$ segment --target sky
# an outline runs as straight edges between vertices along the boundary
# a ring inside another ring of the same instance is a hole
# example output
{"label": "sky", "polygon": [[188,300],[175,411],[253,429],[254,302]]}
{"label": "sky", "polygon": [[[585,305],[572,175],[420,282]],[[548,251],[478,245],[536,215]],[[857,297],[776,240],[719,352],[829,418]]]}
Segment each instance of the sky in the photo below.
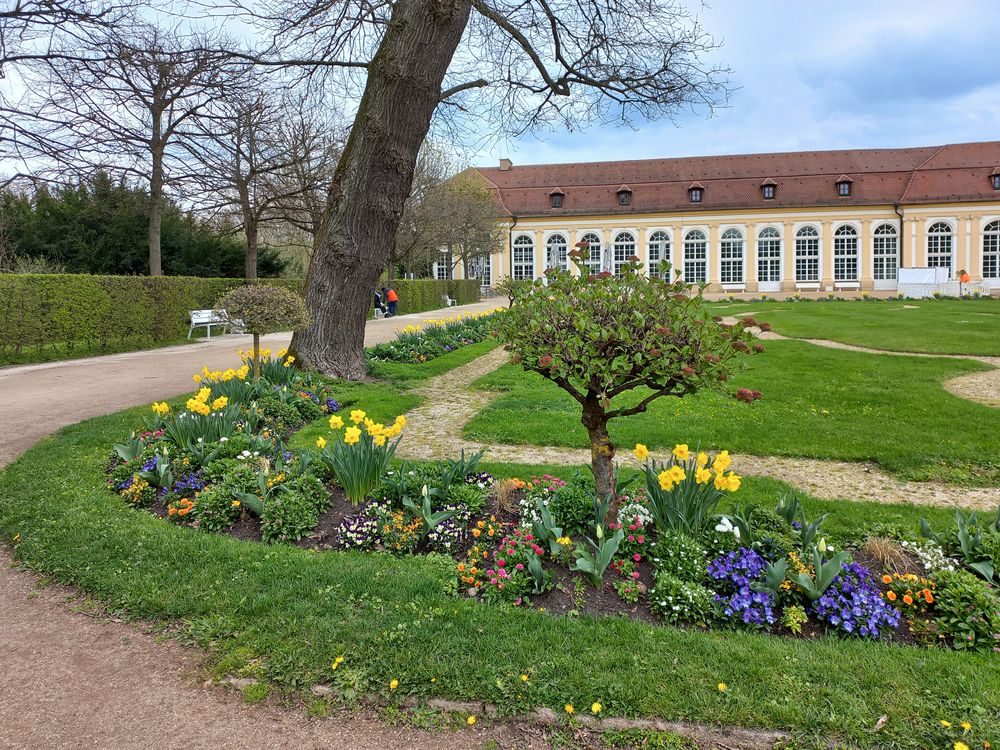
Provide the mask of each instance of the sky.
{"label": "sky", "polygon": [[918,146],[1000,139],[1000,3],[996,0],[887,0],[883,2],[845,0],[710,0],[709,4],[686,3],[702,24],[723,45],[709,59],[731,69],[731,83],[737,88],[726,107],[707,119],[704,113],[683,113],[675,123],[664,121],[645,123],[638,130],[605,126],[569,133],[542,132],[492,146],[473,159],[480,166],[494,166],[500,157],[508,157],[516,164],[609,160],[798,150]]}

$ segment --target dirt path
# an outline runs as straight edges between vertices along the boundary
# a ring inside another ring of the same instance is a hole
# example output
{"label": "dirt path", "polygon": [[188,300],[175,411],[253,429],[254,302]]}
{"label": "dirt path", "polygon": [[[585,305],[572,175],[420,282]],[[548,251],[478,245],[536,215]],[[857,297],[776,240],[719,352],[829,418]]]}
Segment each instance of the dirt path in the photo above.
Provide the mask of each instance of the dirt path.
{"label": "dirt path", "polygon": [[[326,719],[306,719],[304,711],[245,705],[241,697],[221,689],[205,687],[201,651],[161,641],[135,627],[99,619],[67,604],[73,593],[60,587],[38,588],[35,575],[14,569],[10,556],[0,548],[0,715],[0,749],[35,750],[213,750],[217,748],[256,750],[382,750],[389,748],[461,750],[486,746],[533,746],[501,725],[457,732],[427,732],[405,727],[393,728],[371,716],[354,714]],[[228,336],[199,344],[81,360],[0,370],[0,411],[5,425],[0,435],[0,468],[55,429],[81,420],[191,390],[191,374],[203,366],[231,366],[237,348],[246,347],[246,337]],[[395,327],[456,311],[439,311],[369,323],[366,343],[391,339]],[[283,347],[289,337],[279,335],[264,338],[270,348]],[[495,300],[458,309],[472,312],[497,306]]]}
{"label": "dirt path", "polygon": [[[495,398],[498,394],[468,389],[471,383],[494,370],[506,361],[506,352],[498,349],[480,358],[428,381],[419,391],[427,398],[422,405],[408,413],[408,433],[421,436],[419,440],[402,440],[397,452],[402,458],[433,459],[451,457],[464,448],[469,451],[486,450],[486,459],[504,462],[536,464],[584,464],[590,461],[589,449],[581,449],[517,445],[488,445],[465,438],[461,433],[464,425]],[[833,499],[851,499],[890,503],[994,509],[1000,502],[1000,488],[967,488],[951,485],[899,481],[875,466],[861,463],[795,458],[737,455],[732,468],[740,474],[771,477],[783,480],[818,497]],[[623,451],[620,455],[624,461],[634,461],[629,453]]]}

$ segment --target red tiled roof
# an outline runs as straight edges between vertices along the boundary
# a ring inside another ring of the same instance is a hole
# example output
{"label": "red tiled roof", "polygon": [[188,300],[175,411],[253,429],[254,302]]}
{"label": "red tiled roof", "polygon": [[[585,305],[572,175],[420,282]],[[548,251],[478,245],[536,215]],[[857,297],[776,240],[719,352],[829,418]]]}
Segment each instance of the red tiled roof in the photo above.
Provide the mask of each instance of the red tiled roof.
{"label": "red tiled roof", "polygon": [[[875,205],[998,200],[988,178],[1000,162],[1000,141],[913,148],[778,153],[563,164],[514,166],[509,169],[475,168],[488,182],[505,214],[517,216],[543,216],[690,211],[697,210],[848,205]],[[774,199],[763,200],[760,188],[764,178],[770,178],[779,188]],[[557,184],[566,193],[562,208],[551,208],[549,195]],[[631,185],[631,205],[618,205],[616,185]],[[692,183],[705,186],[702,202],[692,205],[687,192]],[[852,183],[851,196],[839,196],[835,182],[848,175]]]}

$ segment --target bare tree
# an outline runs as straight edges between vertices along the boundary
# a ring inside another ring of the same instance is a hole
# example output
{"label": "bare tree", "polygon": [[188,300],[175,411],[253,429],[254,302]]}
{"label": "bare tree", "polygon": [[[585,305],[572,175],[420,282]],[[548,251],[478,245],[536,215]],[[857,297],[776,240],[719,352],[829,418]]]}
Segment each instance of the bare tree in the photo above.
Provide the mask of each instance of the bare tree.
{"label": "bare tree", "polygon": [[440,189],[441,197],[438,201],[443,204],[442,214],[446,228],[446,245],[452,271],[461,263],[465,278],[474,278],[476,270],[482,267],[481,261],[487,259],[503,245],[498,223],[500,212],[482,177],[475,170],[466,170],[445,183]]}
{"label": "bare tree", "polygon": [[292,344],[301,363],[349,379],[364,377],[363,339],[367,302],[393,247],[419,153],[436,112],[454,121],[516,133],[541,126],[576,127],[593,120],[626,123],[673,115],[681,108],[703,103],[710,108],[726,96],[723,72],[703,65],[700,59],[715,46],[693,19],[671,0],[340,0],[286,0],[253,12],[274,31],[272,47],[257,57],[264,63],[307,65],[318,74],[362,91],[355,121],[330,188],[320,244],[312,258],[305,294],[314,323],[296,334]]}
{"label": "bare tree", "polygon": [[111,29],[93,41],[92,56],[84,58],[61,54],[57,48],[26,78],[38,113],[49,128],[44,137],[64,144],[59,151],[46,153],[61,169],[75,175],[85,170],[98,169],[148,180],[150,205],[148,234],[150,275],[162,275],[160,235],[165,189],[184,173],[180,163],[183,152],[175,146],[184,128],[189,127],[213,98],[221,94],[234,71],[224,56],[208,50],[209,40],[197,36],[187,39],[149,25],[140,25],[123,34]]}

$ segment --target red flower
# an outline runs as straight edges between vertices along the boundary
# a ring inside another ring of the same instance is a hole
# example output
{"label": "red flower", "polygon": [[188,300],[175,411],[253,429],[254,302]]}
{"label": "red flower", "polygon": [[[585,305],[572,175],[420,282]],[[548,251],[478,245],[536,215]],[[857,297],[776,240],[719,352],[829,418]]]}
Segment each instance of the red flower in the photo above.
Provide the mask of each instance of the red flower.
{"label": "red flower", "polygon": [[749,346],[745,342],[741,341],[737,341],[733,343],[733,348],[739,351],[744,352],[749,352]]}
{"label": "red flower", "polygon": [[751,316],[743,317],[740,322],[746,327],[752,327],[757,326],[757,322],[755,318]]}
{"label": "red flower", "polygon": [[745,388],[740,388],[735,395],[737,399],[747,403],[751,403],[756,400],[762,398],[762,393],[758,391]]}

